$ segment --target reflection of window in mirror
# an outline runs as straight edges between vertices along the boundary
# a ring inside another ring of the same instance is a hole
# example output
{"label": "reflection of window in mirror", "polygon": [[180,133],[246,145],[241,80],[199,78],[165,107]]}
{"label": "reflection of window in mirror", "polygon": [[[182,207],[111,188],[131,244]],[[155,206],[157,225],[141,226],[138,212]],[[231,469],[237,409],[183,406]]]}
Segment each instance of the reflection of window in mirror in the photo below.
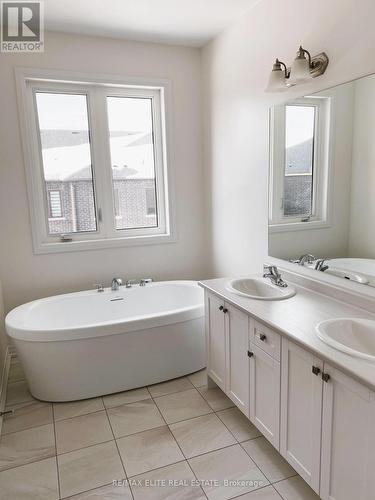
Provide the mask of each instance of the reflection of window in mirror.
{"label": "reflection of window in mirror", "polygon": [[327,216],[329,163],[328,159],[330,126],[330,112],[331,106],[330,99],[325,97],[305,97],[277,106],[271,111],[270,136],[270,229],[274,231],[297,229],[307,229],[328,224]]}

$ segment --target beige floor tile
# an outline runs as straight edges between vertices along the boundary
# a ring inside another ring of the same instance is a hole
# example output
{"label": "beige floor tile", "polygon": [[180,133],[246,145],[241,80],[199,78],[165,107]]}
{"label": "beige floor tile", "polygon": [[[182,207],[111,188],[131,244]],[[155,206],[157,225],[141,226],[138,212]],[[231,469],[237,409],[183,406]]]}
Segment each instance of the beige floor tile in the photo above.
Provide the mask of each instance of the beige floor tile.
{"label": "beige floor tile", "polygon": [[144,473],[145,472],[184,460],[184,457],[173,436],[167,426],[154,429],[132,435],[117,440],[118,447],[123,461],[126,473],[128,477]]}
{"label": "beige floor tile", "polygon": [[132,500],[132,495],[129,487],[125,481],[120,485],[112,485],[112,484],[91,490],[69,497],[69,499],[76,500]]}
{"label": "beige floor tile", "polygon": [[25,380],[25,377],[21,363],[17,360],[18,361],[11,362],[10,369],[8,377],[8,384],[13,382]]}
{"label": "beige floor tile", "polygon": [[30,401],[34,399],[29,391],[26,381],[23,380],[21,381],[9,383],[7,387],[6,406],[9,407],[13,407],[13,406],[23,402]]}
{"label": "beige floor tile", "polygon": [[90,414],[59,421],[55,423],[57,453],[59,454],[68,452],[89,446],[112,440],[113,436],[107,415],[105,411],[102,411]]}
{"label": "beige floor tile", "polygon": [[108,409],[108,414],[114,434],[116,438],[140,432],[165,425],[165,423],[155,403],[151,399],[142,401]]}
{"label": "beige floor tile", "polygon": [[184,377],[153,385],[148,387],[152,397],[157,397],[173,393],[179,392],[193,388],[192,383],[185,377]]}
{"label": "beige floor tile", "polygon": [[234,403],[225,395],[219,387],[211,388],[206,387],[208,386],[198,387],[199,392],[205,399],[210,406],[214,411],[218,411],[223,410],[227,408],[234,407]]}
{"label": "beige floor tile", "polygon": [[284,500],[319,500],[318,495],[298,476],[293,477],[274,484],[274,486]]}
{"label": "beige floor tile", "polygon": [[15,432],[47,424],[53,422],[52,404],[34,400],[32,401],[24,402],[12,407],[14,411],[14,414],[5,415],[4,418],[2,430],[2,434],[7,434],[11,432]]}
{"label": "beige floor tile", "polygon": [[53,424],[48,424],[42,426],[8,434],[1,437],[0,444],[0,470],[8,469],[46,458],[51,457],[55,455],[55,442]]}
{"label": "beige floor tile", "polygon": [[0,473],[0,496],[2,500],[54,500],[59,498],[56,459],[50,458],[22,466],[7,470]]}
{"label": "beige floor tile", "polygon": [[188,375],[188,378],[195,387],[201,387],[207,385],[207,371],[208,370],[204,369],[197,372]]}
{"label": "beige floor tile", "polygon": [[[194,483],[195,478],[187,462],[181,462],[137,476],[133,478],[134,483],[131,482],[131,486],[135,500],[207,500],[201,488]],[[150,483],[154,486],[149,486]]]}
{"label": "beige floor tile", "polygon": [[214,413],[172,424],[170,428],[180,446],[186,458],[190,458],[197,455],[219,449],[236,443],[236,441],[224,425]]}
{"label": "beige floor tile", "polygon": [[242,445],[245,450],[271,483],[296,475],[295,471],[277,451],[263,436],[249,441],[243,442]]}
{"label": "beige floor tile", "polygon": [[168,424],[173,423],[213,412],[196,389],[189,390],[156,398],[155,401]]}
{"label": "beige floor tile", "polygon": [[267,486],[267,487],[248,493],[239,497],[237,497],[237,500],[282,500],[282,499],[272,486]]}
{"label": "beige floor tile", "polygon": [[61,455],[57,456],[60,482],[61,498],[67,497],[109,484],[114,480],[124,479],[125,475],[117,449],[115,442],[111,441]]}
{"label": "beige floor tile", "polygon": [[[203,489],[210,500],[226,500],[240,495],[264,486],[270,484],[265,477],[250,458],[244,451],[239,444],[196,457],[188,460],[198,479],[205,482]],[[208,485],[209,480],[214,482]]]}
{"label": "beige floor tile", "polygon": [[56,421],[79,416],[99,411],[105,409],[101,398],[93,398],[84,400],[64,403],[54,403],[53,407],[54,411],[54,417]]}
{"label": "beige floor tile", "polygon": [[152,398],[151,397],[150,394],[146,387],[142,388],[122,392],[109,395],[103,397],[104,404],[106,408],[110,408],[118,406],[125,404],[136,402]]}
{"label": "beige floor tile", "polygon": [[259,431],[241,411],[238,408],[234,407],[218,412],[217,415],[232,433],[239,442],[245,441],[251,439],[261,436],[261,434]]}

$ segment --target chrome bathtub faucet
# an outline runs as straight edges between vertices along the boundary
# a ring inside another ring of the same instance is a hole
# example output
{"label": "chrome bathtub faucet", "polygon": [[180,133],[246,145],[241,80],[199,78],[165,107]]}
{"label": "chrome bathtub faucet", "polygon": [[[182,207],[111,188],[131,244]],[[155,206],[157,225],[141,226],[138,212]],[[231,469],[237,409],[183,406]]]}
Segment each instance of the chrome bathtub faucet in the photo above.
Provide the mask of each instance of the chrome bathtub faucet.
{"label": "chrome bathtub faucet", "polygon": [[119,289],[122,284],[122,279],[120,278],[113,278],[111,284],[111,290],[114,291],[118,291]]}

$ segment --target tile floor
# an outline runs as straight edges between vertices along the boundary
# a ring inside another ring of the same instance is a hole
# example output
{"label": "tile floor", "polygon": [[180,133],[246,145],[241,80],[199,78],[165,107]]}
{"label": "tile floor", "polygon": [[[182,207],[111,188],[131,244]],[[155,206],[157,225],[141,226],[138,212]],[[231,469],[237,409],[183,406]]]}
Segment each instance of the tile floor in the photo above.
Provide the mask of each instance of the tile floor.
{"label": "tile floor", "polygon": [[7,392],[7,407],[15,410],[14,414],[5,417],[0,440],[0,495],[2,500],[51,500],[63,498],[102,500],[226,500],[234,498],[241,500],[319,500],[315,494],[220,390],[207,388],[205,370],[182,378],[148,387],[78,402],[51,404],[34,400],[28,391],[19,362],[13,358]]}

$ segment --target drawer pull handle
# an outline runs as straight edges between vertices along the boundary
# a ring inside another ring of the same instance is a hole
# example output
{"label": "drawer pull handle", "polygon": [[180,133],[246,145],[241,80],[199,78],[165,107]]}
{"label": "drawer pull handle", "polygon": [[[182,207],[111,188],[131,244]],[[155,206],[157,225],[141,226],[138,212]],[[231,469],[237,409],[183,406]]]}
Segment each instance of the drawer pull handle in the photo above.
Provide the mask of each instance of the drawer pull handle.
{"label": "drawer pull handle", "polygon": [[224,307],[221,305],[219,308],[220,311],[223,311]]}
{"label": "drawer pull handle", "polygon": [[330,375],[326,373],[322,373],[322,377],[323,381],[327,383],[330,379]]}
{"label": "drawer pull handle", "polygon": [[321,371],[319,367],[315,366],[313,366],[312,369],[312,373],[317,376],[319,375]]}
{"label": "drawer pull handle", "polygon": [[259,335],[259,337],[262,342],[266,341],[267,338],[265,334],[264,335],[263,333]]}

